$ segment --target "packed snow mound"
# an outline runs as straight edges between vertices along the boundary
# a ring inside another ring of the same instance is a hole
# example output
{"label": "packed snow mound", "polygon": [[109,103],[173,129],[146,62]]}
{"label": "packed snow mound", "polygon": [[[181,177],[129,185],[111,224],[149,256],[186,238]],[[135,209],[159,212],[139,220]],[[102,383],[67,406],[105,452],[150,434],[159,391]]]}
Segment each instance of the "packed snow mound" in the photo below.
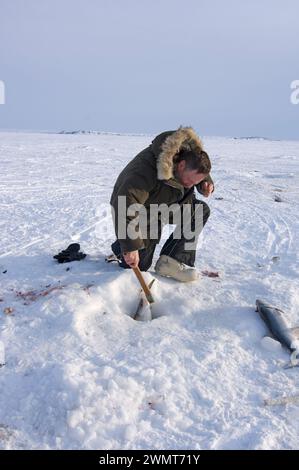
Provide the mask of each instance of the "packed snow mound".
{"label": "packed snow mound", "polygon": [[[128,161],[151,142],[152,137],[93,134],[42,134],[2,133],[0,145],[0,207],[1,223],[0,256],[0,334],[2,365],[0,369],[0,447],[4,449],[297,449],[299,440],[299,423],[292,418],[298,411],[298,402],[278,399],[287,395],[297,396],[298,369],[284,369],[290,354],[271,340],[262,338],[269,332],[255,311],[255,299],[262,298],[284,310],[289,324],[293,326],[299,323],[298,199],[299,142],[210,138],[203,141],[212,161],[216,190],[208,200],[211,216],[200,240],[196,264],[201,276],[198,282],[183,284],[161,277],[153,284],[153,322],[135,322],[132,317],[137,307],[140,286],[132,272],[104,262],[114,236],[108,202],[117,175]],[[83,260],[59,265],[52,256],[76,241],[88,256]],[[148,282],[155,274],[152,269],[146,276]]]}

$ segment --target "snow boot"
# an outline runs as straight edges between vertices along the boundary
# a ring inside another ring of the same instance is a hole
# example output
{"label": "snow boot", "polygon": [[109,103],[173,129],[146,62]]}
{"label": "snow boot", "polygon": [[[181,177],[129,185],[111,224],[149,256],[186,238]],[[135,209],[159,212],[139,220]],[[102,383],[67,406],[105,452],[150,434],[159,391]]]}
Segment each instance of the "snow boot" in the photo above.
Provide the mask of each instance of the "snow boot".
{"label": "snow boot", "polygon": [[195,268],[179,262],[173,258],[169,256],[165,255],[161,255],[158,260],[155,266],[155,271],[160,275],[173,278],[181,282],[190,282],[198,279],[198,274]]}

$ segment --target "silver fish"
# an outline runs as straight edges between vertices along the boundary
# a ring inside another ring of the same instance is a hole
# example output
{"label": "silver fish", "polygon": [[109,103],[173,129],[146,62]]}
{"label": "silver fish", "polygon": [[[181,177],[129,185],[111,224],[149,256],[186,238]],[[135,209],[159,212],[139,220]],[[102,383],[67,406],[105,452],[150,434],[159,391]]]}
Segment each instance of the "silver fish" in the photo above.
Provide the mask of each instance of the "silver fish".
{"label": "silver fish", "polygon": [[[143,290],[140,291],[139,301],[136,312],[133,316],[133,318],[137,321],[150,321],[152,320],[152,316],[151,305],[147,299],[145,294]],[[152,279],[148,287],[149,287],[150,290],[152,286],[156,279]]]}
{"label": "silver fish", "polygon": [[287,323],[283,316],[284,312],[277,308],[272,306],[262,300],[256,299],[256,310],[260,315],[260,316],[267,326],[274,338],[290,350],[291,354],[291,366],[295,366],[299,365],[299,358],[296,357],[299,355],[299,327],[289,328]]}
{"label": "silver fish", "polygon": [[152,315],[151,306],[146,297],[143,291],[140,294],[140,298],[136,312],[133,318],[137,321],[151,321],[152,319]]}

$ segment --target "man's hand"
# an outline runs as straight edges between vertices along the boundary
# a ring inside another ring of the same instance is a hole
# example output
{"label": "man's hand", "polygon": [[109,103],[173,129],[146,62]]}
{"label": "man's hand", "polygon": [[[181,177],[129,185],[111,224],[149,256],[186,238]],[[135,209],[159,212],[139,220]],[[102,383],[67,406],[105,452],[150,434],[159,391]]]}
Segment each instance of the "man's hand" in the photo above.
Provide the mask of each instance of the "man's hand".
{"label": "man's hand", "polygon": [[136,251],[123,253],[123,256],[125,261],[131,268],[135,268],[138,267],[139,261],[139,254],[138,250]]}
{"label": "man's hand", "polygon": [[213,191],[214,190],[214,186],[213,184],[208,182],[204,182],[201,186],[201,190],[204,197],[208,197]]}

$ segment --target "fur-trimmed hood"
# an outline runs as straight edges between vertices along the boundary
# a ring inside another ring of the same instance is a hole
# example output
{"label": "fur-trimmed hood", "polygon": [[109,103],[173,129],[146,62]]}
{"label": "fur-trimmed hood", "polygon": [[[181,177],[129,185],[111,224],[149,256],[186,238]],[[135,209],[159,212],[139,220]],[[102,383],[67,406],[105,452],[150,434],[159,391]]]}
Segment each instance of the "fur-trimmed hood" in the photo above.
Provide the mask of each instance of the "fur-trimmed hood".
{"label": "fur-trimmed hood", "polygon": [[157,176],[159,180],[168,180],[174,177],[174,157],[182,149],[200,153],[203,149],[202,143],[192,127],[184,127],[180,126],[176,131],[170,131],[164,132],[156,137],[152,142],[151,147],[157,159]]}

